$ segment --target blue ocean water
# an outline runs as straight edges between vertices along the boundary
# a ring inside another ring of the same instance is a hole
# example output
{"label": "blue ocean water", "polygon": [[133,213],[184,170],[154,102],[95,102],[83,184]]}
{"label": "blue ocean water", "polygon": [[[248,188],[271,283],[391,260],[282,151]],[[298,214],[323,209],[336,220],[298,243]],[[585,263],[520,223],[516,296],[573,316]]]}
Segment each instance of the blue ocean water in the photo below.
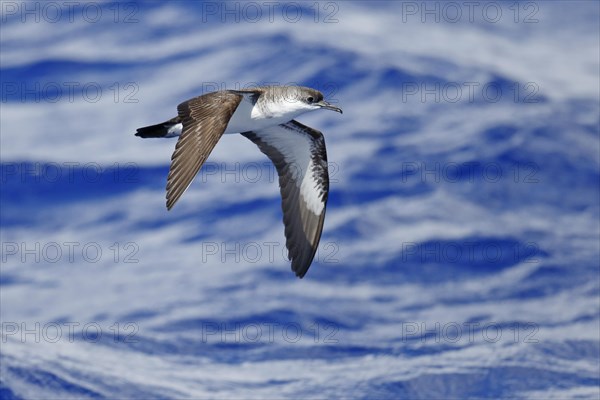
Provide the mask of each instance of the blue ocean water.
{"label": "blue ocean water", "polygon": [[[288,3],[251,2],[81,3],[1,2],[0,238],[0,398],[443,398],[598,398],[600,394],[600,77],[600,6],[595,2],[325,2]],[[303,280],[294,277],[286,257],[276,171],[254,145],[239,135],[224,137],[186,194],[170,213],[164,207],[164,190],[174,140],[142,140],[133,136],[136,128],[173,118],[178,103],[203,92],[268,83],[312,85],[345,110],[343,115],[323,111],[301,116],[299,120],[324,132],[327,143],[331,188],[323,236],[315,261]]]}

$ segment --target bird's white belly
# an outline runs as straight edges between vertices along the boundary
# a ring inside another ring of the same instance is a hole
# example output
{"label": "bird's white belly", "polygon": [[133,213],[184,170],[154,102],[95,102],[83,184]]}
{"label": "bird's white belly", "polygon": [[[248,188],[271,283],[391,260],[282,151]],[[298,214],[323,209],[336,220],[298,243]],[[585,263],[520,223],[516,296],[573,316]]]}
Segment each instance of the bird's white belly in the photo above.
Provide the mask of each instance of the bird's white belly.
{"label": "bird's white belly", "polygon": [[286,115],[279,117],[267,117],[261,112],[260,108],[256,106],[250,101],[246,99],[243,99],[232,116],[228,124],[224,133],[229,134],[260,130],[272,126],[278,125],[287,122],[294,117],[290,115]]}
{"label": "bird's white belly", "polygon": [[181,123],[179,123],[172,126],[168,129],[167,134],[163,137],[170,138],[180,136],[182,132],[183,126]]}

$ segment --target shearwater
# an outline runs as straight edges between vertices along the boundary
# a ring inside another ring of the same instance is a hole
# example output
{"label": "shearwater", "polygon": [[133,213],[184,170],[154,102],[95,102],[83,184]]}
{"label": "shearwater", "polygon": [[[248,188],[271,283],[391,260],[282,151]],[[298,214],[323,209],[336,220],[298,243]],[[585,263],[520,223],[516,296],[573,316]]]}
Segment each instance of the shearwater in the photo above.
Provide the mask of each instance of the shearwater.
{"label": "shearwater", "polygon": [[136,137],[148,138],[179,137],[172,157],[167,182],[166,206],[170,210],[186,190],[223,134],[240,133],[256,144],[259,148],[275,165],[279,178],[287,250],[292,269],[300,279],[304,276],[312,263],[321,237],[329,188],[329,179],[325,141],[321,132],[298,122],[294,118],[304,113],[320,109],[327,109],[342,113],[341,109],[325,101],[321,92],[311,88],[294,86],[265,86],[242,90],[224,90],[205,94],[186,101],[177,106],[178,115],[166,122],[137,129]]}

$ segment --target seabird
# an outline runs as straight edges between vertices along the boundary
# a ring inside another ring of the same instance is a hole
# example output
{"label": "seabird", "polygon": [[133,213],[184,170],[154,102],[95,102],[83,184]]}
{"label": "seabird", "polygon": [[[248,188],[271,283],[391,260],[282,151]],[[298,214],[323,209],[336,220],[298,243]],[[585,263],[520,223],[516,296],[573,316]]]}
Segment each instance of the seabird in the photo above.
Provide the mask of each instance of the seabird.
{"label": "seabird", "polygon": [[329,188],[328,165],[324,138],[321,132],[298,122],[294,119],[304,113],[320,109],[327,109],[342,113],[341,109],[325,101],[322,93],[312,88],[293,86],[266,86],[242,90],[224,90],[205,94],[186,101],[177,106],[178,115],[166,122],[137,129],[136,136],[146,138],[179,137],[171,161],[166,190],[166,207],[170,210],[186,190],[223,134],[240,133],[258,146],[260,150],[272,161],[278,172],[288,257],[291,261],[291,268],[300,279],[305,275],[311,264],[321,237]]}

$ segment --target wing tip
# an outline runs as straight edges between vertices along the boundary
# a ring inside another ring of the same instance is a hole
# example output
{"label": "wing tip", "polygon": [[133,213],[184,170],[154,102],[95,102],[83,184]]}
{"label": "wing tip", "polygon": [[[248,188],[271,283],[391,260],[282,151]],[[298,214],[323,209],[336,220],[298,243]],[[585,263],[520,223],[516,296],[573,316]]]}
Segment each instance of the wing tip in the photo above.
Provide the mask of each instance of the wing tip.
{"label": "wing tip", "polygon": [[167,197],[166,200],[166,207],[169,212],[174,206],[178,199],[178,198]]}
{"label": "wing tip", "polygon": [[306,274],[308,270],[308,268],[299,269],[295,270],[292,268],[297,278],[302,279],[303,279]]}
{"label": "wing tip", "polygon": [[295,259],[292,259],[291,265],[291,269],[299,279],[302,279],[306,274],[312,264],[314,257],[314,253],[310,258],[306,259],[302,259],[305,257],[299,257]]}

